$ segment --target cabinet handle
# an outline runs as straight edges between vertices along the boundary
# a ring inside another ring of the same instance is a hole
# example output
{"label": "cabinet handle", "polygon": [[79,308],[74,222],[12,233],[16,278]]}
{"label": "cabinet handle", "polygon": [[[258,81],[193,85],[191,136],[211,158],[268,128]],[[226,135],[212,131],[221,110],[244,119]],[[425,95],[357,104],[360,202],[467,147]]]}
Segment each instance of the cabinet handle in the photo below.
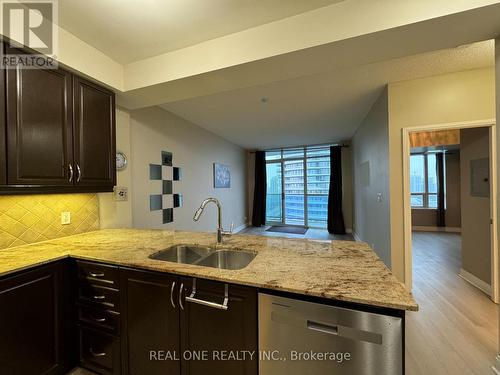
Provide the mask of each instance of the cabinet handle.
{"label": "cabinet handle", "polygon": [[222,310],[228,310],[228,303],[229,299],[228,292],[228,286],[227,282],[225,285],[224,298],[222,305],[214,302],[202,300],[195,297],[196,293],[196,280],[197,279],[193,278],[193,286],[192,291],[190,295],[186,297],[186,301],[189,302],[206,306]]}
{"label": "cabinet handle", "polygon": [[76,181],[77,183],[80,182],[81,178],[81,169],[78,163],[76,164],[77,174],[77,179]]}
{"label": "cabinet handle", "polygon": [[69,169],[69,181],[70,183],[73,179],[74,172],[73,170],[73,166],[70,164],[68,165]]}
{"label": "cabinet handle", "polygon": [[183,310],[184,310],[184,306],[182,301],[183,291],[184,286],[182,282],[179,290],[179,297],[178,299],[180,308]]}
{"label": "cabinet handle", "polygon": [[100,300],[104,300],[106,297],[103,295],[98,295],[96,296],[92,296],[93,299]]}
{"label": "cabinet handle", "polygon": [[102,273],[99,273],[89,272],[89,276],[94,277],[103,277],[104,275],[104,273],[100,272]]}
{"label": "cabinet handle", "polygon": [[94,352],[93,348],[90,348],[89,350],[91,354],[95,357],[101,357],[106,355],[106,352]]}
{"label": "cabinet handle", "polygon": [[176,306],[174,302],[173,295],[176,282],[174,281],[172,284],[170,294],[170,300],[171,304],[174,309],[176,308]]}

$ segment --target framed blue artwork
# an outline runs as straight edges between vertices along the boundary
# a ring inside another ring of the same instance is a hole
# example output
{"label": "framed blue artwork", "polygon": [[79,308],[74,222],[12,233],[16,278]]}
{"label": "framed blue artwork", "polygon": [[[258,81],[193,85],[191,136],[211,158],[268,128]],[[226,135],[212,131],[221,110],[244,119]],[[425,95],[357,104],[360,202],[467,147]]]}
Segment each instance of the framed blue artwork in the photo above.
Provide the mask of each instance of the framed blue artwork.
{"label": "framed blue artwork", "polygon": [[213,163],[214,183],[214,188],[230,188],[230,170],[229,166],[217,163]]}

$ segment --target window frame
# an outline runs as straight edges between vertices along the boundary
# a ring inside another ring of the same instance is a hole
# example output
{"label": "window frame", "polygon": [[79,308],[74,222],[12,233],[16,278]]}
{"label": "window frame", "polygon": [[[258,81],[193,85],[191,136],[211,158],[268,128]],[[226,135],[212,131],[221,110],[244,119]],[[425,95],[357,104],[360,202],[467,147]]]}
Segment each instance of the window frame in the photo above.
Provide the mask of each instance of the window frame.
{"label": "window frame", "polygon": [[[308,156],[308,150],[313,149],[328,149],[332,145],[328,144],[326,145],[306,146],[302,146],[269,150],[264,151],[279,153],[279,158],[277,154],[274,159],[266,159],[266,169],[268,164],[279,163],[282,171],[281,178],[281,187],[282,191],[281,196],[282,221],[278,222],[268,221],[266,212],[266,225],[287,225],[314,228],[319,228],[323,229],[326,227],[320,226],[310,226],[308,207],[309,197],[318,196],[328,196],[328,194],[312,193],[308,193],[308,183],[307,178],[308,171],[307,162],[327,157],[324,155],[312,155]],[[303,224],[286,224],[286,210],[285,175],[285,164],[290,161],[298,161],[303,163],[303,192],[300,194],[291,194],[294,195],[303,195],[303,212],[304,210]],[[286,152],[293,150],[302,150],[302,156],[293,156],[289,157],[285,156]],[[326,226],[328,218],[326,218],[325,224]]]}
{"label": "window frame", "polygon": [[[429,182],[428,163],[428,159],[429,155],[436,155],[438,152],[420,152],[416,153],[411,153],[410,157],[420,155],[424,157],[424,192],[412,193],[411,184],[410,182],[410,193],[411,197],[416,196],[422,196],[423,202],[422,206],[415,206],[411,204],[411,198],[410,201],[410,205],[411,209],[419,209],[436,210],[439,208],[429,206],[429,196],[434,196],[438,197],[439,193],[439,187],[437,193],[429,193]],[[445,152],[442,152],[443,156],[443,163],[445,166]],[[446,183],[444,186],[444,194],[446,198]],[[444,178],[446,181],[446,172],[444,169]],[[411,158],[410,161],[411,164]]]}

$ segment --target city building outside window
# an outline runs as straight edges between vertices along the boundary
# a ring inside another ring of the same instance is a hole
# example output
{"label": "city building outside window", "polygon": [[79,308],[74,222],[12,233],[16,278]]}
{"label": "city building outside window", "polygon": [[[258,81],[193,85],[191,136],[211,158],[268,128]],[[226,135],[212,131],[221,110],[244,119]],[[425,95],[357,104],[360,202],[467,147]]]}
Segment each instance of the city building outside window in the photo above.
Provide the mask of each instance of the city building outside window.
{"label": "city building outside window", "polygon": [[438,200],[437,198],[438,188],[438,183],[436,163],[436,153],[420,153],[410,155],[410,181],[411,203],[412,208],[425,208],[436,209]]}

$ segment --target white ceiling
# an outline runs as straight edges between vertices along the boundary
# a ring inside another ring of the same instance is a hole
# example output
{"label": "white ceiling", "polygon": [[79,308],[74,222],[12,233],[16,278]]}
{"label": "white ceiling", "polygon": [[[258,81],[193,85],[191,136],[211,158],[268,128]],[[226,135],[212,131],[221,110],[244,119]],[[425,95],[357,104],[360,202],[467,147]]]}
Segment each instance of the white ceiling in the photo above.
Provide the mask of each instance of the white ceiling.
{"label": "white ceiling", "polygon": [[[247,149],[266,148],[320,143],[348,139],[352,136],[386,83],[490,66],[494,65],[494,41],[486,41],[468,46],[443,50],[343,69],[237,90],[231,91],[165,104],[162,107],[226,139]],[[267,103],[262,103],[261,98],[268,98]]]}
{"label": "white ceiling", "polygon": [[103,52],[116,61],[123,64],[179,49],[205,41],[285,18],[318,8],[343,1],[344,0],[59,0],[59,23],[62,28]]}

